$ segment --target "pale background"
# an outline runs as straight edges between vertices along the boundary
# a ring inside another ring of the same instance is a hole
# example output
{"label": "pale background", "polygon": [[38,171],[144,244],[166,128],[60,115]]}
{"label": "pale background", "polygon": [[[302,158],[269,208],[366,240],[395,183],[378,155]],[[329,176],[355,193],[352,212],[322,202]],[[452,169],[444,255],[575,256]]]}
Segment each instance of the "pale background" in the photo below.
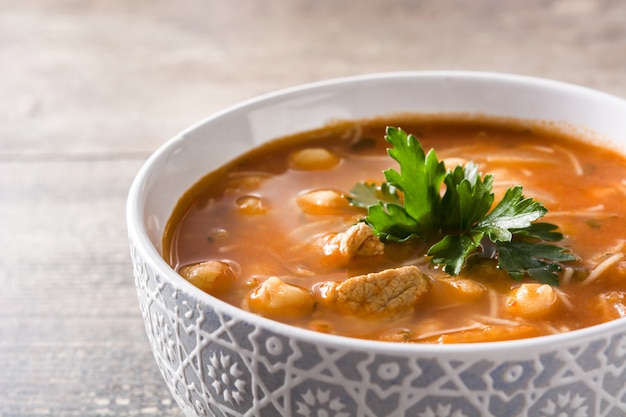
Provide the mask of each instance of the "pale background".
{"label": "pale background", "polygon": [[124,212],[126,195],[134,174],[152,151],[188,125],[224,107],[272,90],[327,78],[384,71],[448,69],[494,71],[545,77],[584,85],[626,98],[626,0],[519,0],[413,1],[249,0],[0,0],[0,416],[182,416],[166,389],[151,355],[137,304],[127,246]]}

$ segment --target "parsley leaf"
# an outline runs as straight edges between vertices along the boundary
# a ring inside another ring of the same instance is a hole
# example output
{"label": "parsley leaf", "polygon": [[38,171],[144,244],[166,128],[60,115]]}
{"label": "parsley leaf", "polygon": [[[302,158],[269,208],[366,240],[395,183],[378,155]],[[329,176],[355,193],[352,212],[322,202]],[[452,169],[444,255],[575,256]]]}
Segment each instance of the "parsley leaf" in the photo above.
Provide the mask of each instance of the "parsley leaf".
{"label": "parsley leaf", "polygon": [[551,242],[559,241],[563,239],[563,233],[554,231],[559,227],[553,224],[541,222],[536,222],[525,228],[512,230],[512,233],[516,235],[525,236]]}
{"label": "parsley leaf", "polygon": [[432,262],[443,266],[443,271],[451,275],[458,275],[461,271],[466,262],[467,257],[479,247],[483,236],[483,234],[479,232],[460,235],[448,235],[428,249],[427,255],[432,256]]}
{"label": "parsley leaf", "polygon": [[491,192],[493,179],[491,175],[487,175],[484,179],[481,179],[478,172],[478,168],[473,162],[469,162],[465,167],[458,166],[444,177],[444,182],[446,186],[446,191],[442,199],[442,216],[441,223],[444,228],[465,231],[469,230],[475,223],[484,218],[492,204],[494,197]]}
{"label": "parsley leaf", "polygon": [[512,241],[510,242],[500,242],[495,245],[498,251],[498,265],[501,269],[506,270],[513,279],[520,280],[527,274],[533,279],[543,283],[554,285],[558,285],[558,274],[561,270],[561,265],[557,262],[562,261],[570,261],[576,258],[565,249],[557,246],[547,244],[531,243],[520,241]]}
{"label": "parsley leaf", "polygon": [[433,149],[425,155],[420,143],[414,135],[406,133],[398,128],[389,127],[386,131],[386,140],[394,146],[387,153],[400,164],[400,172],[393,169],[388,169],[383,172],[388,183],[402,191],[404,199],[404,208],[407,214],[415,220],[417,228],[416,232],[425,233],[436,223],[436,217],[440,210],[440,186],[445,174],[445,167],[443,162],[439,162]]}
{"label": "parsley leaf", "polygon": [[407,213],[403,206],[396,204],[386,204],[382,203],[368,207],[368,216],[364,219],[366,223],[370,225],[381,241],[404,242],[414,237],[418,236],[417,231],[419,226],[416,220]]}
{"label": "parsley leaf", "polygon": [[524,198],[522,194],[522,187],[518,185],[508,189],[502,199],[490,213],[481,221],[476,225],[479,229],[485,231],[492,242],[503,241],[510,241],[512,236],[510,229],[523,229],[529,227],[532,222],[542,217],[547,213],[547,209],[540,203],[535,201],[530,198]]}
{"label": "parsley leaf", "polygon": [[367,209],[370,206],[379,204],[379,202],[398,203],[400,202],[400,198],[398,194],[397,189],[388,183],[385,182],[379,185],[374,183],[357,183],[350,192],[352,194],[347,198],[354,206]]}
{"label": "parsley leaf", "polygon": [[500,201],[494,207],[493,178],[491,174],[481,175],[476,164],[469,162],[464,166],[459,165],[448,171],[433,149],[425,153],[416,136],[404,132],[399,128],[387,127],[385,138],[392,146],[387,153],[398,162],[400,170],[391,168],[384,171],[385,180],[382,184],[360,183],[355,185],[349,198],[352,205],[369,210],[363,221],[370,225],[381,241],[405,242],[414,238],[419,238],[432,243],[427,253],[433,263],[442,267],[445,272],[451,275],[458,275],[466,264],[468,257],[476,253],[485,257],[488,250],[495,250],[498,267],[508,272],[513,279],[520,279],[526,276],[543,283],[558,285],[558,275],[562,268],[561,262],[576,260],[575,256],[567,249],[541,242],[556,242],[564,238],[555,224],[535,222],[548,212],[542,203],[523,196],[523,187],[518,185],[508,189]]}

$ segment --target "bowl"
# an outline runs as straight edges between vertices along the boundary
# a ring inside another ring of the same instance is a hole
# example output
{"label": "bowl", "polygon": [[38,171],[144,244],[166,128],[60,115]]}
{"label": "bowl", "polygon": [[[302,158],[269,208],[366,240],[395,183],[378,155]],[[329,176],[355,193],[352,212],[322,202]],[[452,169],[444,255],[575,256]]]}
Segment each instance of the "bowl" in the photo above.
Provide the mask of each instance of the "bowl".
{"label": "bowl", "polygon": [[624,153],[626,146],[626,101],[591,89],[555,81],[505,74],[461,72],[403,72],[350,77],[300,86],[259,97],[221,111],[188,128],[158,149],[141,168],[130,190],[127,207],[127,221],[136,288],[148,338],[158,366],[176,402],[187,416],[494,416],[531,415],[611,416],[626,415],[626,320],[622,319],[567,333],[514,341],[450,345],[422,345],[360,340],[299,329],[246,312],[204,293],[180,277],[161,257],[161,241],[168,218],[181,195],[202,176],[245,151],[272,139],[319,127],[336,119],[358,119],[405,112],[438,113],[475,113],[529,119],[551,120],[567,123]]}

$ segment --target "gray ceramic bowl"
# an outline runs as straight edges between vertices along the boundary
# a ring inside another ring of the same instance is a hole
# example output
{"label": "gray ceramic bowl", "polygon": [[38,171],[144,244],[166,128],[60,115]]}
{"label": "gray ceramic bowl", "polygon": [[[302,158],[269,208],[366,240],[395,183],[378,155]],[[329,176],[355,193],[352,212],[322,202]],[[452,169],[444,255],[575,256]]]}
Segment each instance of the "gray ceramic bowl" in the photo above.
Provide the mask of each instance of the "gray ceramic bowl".
{"label": "gray ceramic bowl", "polygon": [[570,122],[596,132],[595,138],[625,151],[626,147],[626,101],[596,91],[557,82],[524,77],[484,73],[449,72],[383,74],[335,80],[280,91],[234,106],[210,117],[179,134],[157,151],[140,170],[129,194],[127,217],[132,257],[140,307],[156,362],[173,396],[187,416],[413,416],[417,417],[530,416],[626,416],[626,321],[622,319],[594,327],[558,335],[517,341],[439,346],[401,344],[350,339],[290,327],[235,308],[191,286],[166,264],[160,254],[163,229],[175,204],[186,189],[208,172],[248,149],[271,139],[320,126],[334,119],[355,119],[401,112],[466,112]]}

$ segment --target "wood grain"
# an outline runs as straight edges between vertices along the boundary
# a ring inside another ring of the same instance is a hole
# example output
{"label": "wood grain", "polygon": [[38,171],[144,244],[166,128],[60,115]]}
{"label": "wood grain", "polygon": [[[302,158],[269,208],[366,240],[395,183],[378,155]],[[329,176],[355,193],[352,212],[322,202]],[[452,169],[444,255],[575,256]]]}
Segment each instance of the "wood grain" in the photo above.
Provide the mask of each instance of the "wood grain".
{"label": "wood grain", "polygon": [[69,0],[0,0],[0,351],[0,417],[52,415],[57,416],[182,416],[162,381],[150,352],[137,304],[127,244],[124,212],[125,200],[132,178],[149,154],[179,130],[214,111],[259,94],[306,82],[341,76],[385,71],[445,69],[496,71],[545,77],[581,84],[626,98],[626,3],[620,0],[500,1],[477,0],[413,1],[368,0],[360,2],[321,0],[268,1],[167,0],[96,0],[88,2]]}

